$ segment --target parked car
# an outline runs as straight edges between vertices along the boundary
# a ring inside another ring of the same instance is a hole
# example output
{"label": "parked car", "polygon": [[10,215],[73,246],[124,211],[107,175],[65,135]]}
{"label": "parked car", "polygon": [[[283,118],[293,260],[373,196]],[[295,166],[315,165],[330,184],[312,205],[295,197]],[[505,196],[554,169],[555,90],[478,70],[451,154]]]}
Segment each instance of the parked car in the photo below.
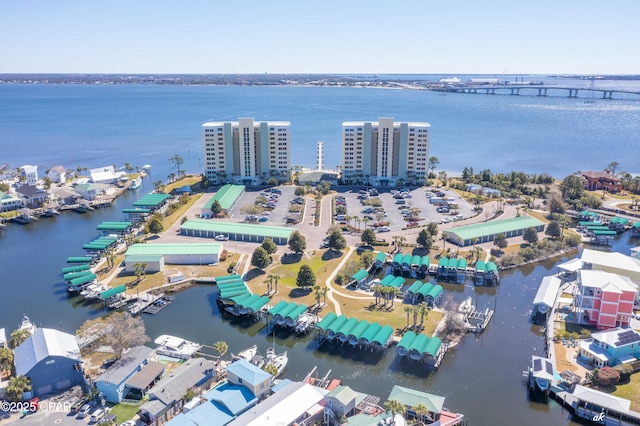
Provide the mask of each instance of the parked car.
{"label": "parked car", "polygon": [[362,245],[357,247],[356,252],[357,254],[361,254],[365,251],[373,251],[373,247],[369,245]]}
{"label": "parked car", "polygon": [[229,239],[227,235],[218,235],[213,238],[217,241],[228,241],[228,239]]}
{"label": "parked car", "polygon": [[379,232],[390,232],[390,228],[385,226],[381,226],[383,227],[378,227],[377,230]]}
{"label": "parked car", "polygon": [[91,423],[96,423],[102,419],[107,413],[107,408],[99,408],[91,415],[90,420]]}
{"label": "parked car", "polygon": [[258,220],[260,222],[265,222],[269,220],[269,218],[270,217],[262,215],[264,216],[260,216]]}
{"label": "parked car", "polygon": [[77,414],[82,407],[88,402],[88,399],[82,397],[77,400],[71,405],[71,412],[75,414]]}
{"label": "parked car", "polygon": [[418,222],[412,221],[414,222],[409,222],[407,225],[407,227],[417,227],[419,225]]}
{"label": "parked car", "polygon": [[397,200],[396,200],[395,204],[404,205],[406,204],[406,201],[403,199],[399,199]]}
{"label": "parked car", "polygon": [[95,401],[91,401],[86,403],[79,409],[77,413],[77,417],[81,419],[87,417],[87,416],[96,404]]}

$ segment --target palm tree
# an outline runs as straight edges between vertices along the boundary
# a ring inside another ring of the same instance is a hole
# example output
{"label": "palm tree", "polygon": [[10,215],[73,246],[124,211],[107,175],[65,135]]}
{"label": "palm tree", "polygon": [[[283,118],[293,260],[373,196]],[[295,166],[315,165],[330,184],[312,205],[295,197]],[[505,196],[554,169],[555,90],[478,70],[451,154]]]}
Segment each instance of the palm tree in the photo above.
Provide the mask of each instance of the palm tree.
{"label": "palm tree", "polygon": [[379,300],[381,296],[381,289],[384,287],[378,284],[371,287],[374,294],[375,300],[375,304],[377,305],[379,304]]}
{"label": "palm tree", "polygon": [[31,334],[28,330],[24,329],[16,329],[11,333],[10,338],[8,343],[10,348],[14,349],[21,345],[25,340],[31,336]]}
{"label": "palm tree", "polygon": [[406,327],[410,326],[409,325],[409,322],[410,314],[412,310],[412,306],[405,306],[403,309],[407,316],[407,322]]}
{"label": "palm tree", "polygon": [[367,227],[367,223],[371,220],[366,217],[362,219],[362,221],[364,224],[364,228],[366,231]]}
{"label": "palm tree", "polygon": [[263,283],[266,284],[267,288],[267,294],[270,294],[271,290],[272,279],[270,274],[264,279]]}
{"label": "palm tree", "polygon": [[416,415],[420,421],[424,422],[426,416],[428,415],[429,411],[427,407],[421,403],[414,407],[413,408],[413,409]]}
{"label": "palm tree", "polygon": [[411,307],[413,315],[413,323],[412,327],[415,328],[417,325],[417,319],[419,311],[419,309],[417,305],[416,305],[411,306]]}
{"label": "palm tree", "polygon": [[263,370],[272,376],[274,376],[275,377],[277,375],[278,371],[277,367],[274,364],[270,363],[263,367]]}
{"label": "palm tree", "polygon": [[385,412],[391,412],[393,420],[393,424],[395,424],[395,415],[400,413],[403,417],[406,413],[406,407],[398,401],[391,399],[393,400],[388,400],[384,403],[383,407],[385,410]]}
{"label": "palm tree", "polygon": [[323,298],[323,306],[326,305],[326,297],[328,290],[328,288],[327,287],[323,287],[321,290],[321,294]]}
{"label": "palm tree", "polygon": [[22,400],[24,392],[31,390],[31,386],[28,378],[22,374],[18,376],[12,377],[9,381],[5,390],[7,398],[15,401]]}
{"label": "palm tree", "polygon": [[394,287],[389,287],[389,295],[391,298],[391,308],[392,306],[393,308],[396,297],[400,292],[400,291],[398,288]]}
{"label": "palm tree", "polygon": [[13,365],[14,358],[12,349],[6,348],[0,348],[0,377],[3,371],[10,371]]}
{"label": "palm tree", "polygon": [[424,323],[424,317],[429,314],[430,309],[426,302],[421,302],[417,307],[419,312],[421,316],[420,320],[420,324],[423,325]]}
{"label": "palm tree", "polygon": [[276,274],[272,274],[273,276],[273,281],[275,285],[275,293],[279,292],[278,291],[278,283],[280,278],[281,278],[280,276]]}
{"label": "palm tree", "polygon": [[225,355],[228,350],[228,344],[224,341],[218,341],[214,343],[213,348],[215,351],[219,353],[219,358],[220,358]]}
{"label": "palm tree", "polygon": [[313,285],[314,295],[316,299],[316,305],[320,306],[320,300],[321,294],[320,287],[319,285],[315,285],[314,287]]}

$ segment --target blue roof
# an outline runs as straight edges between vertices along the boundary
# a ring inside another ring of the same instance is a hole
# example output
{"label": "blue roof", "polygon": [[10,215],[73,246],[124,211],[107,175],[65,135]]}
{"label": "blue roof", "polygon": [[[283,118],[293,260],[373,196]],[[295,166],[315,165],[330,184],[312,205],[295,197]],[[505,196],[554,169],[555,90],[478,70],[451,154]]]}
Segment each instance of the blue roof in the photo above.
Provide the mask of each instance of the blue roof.
{"label": "blue roof", "polygon": [[245,411],[249,407],[257,403],[257,399],[250,390],[243,386],[232,384],[227,382],[207,392],[204,396],[207,400],[218,403],[235,416]]}
{"label": "blue roof", "polygon": [[271,375],[263,370],[257,367],[245,360],[239,360],[232,363],[226,367],[226,370],[246,382],[253,386],[255,386],[271,378]]}
{"label": "blue roof", "polygon": [[228,412],[224,407],[220,406],[215,402],[210,401],[198,406],[186,414],[180,414],[175,417],[165,424],[168,426],[193,426],[194,424],[198,424],[210,426],[224,426],[233,420],[235,416]]}

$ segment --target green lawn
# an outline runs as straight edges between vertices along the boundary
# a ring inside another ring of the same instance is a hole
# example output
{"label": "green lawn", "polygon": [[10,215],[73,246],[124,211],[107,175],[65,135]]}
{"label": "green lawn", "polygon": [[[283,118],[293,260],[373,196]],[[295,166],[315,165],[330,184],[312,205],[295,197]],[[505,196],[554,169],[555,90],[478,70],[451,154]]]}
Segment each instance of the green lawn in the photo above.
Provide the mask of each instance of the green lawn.
{"label": "green lawn", "polygon": [[618,397],[630,400],[631,402],[631,410],[636,411],[640,411],[640,398],[638,397],[640,394],[640,373],[636,373],[631,375],[630,383],[624,384],[619,384],[615,386],[616,390],[612,394]]}
{"label": "green lawn", "polygon": [[122,423],[133,418],[137,413],[139,409],[143,402],[137,404],[125,403],[121,403],[111,408],[111,413],[116,415],[118,424]]}

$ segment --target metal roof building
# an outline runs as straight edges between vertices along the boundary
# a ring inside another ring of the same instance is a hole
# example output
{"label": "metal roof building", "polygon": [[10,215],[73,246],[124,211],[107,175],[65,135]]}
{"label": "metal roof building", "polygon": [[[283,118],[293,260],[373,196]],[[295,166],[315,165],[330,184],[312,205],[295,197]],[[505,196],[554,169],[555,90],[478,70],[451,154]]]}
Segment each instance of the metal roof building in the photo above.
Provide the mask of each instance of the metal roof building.
{"label": "metal roof building", "polygon": [[84,379],[80,365],[82,361],[78,344],[74,335],[52,329],[38,328],[33,335],[26,339],[14,352],[16,375],[24,375],[30,379],[33,396],[39,396],[66,389],[84,383]]}
{"label": "metal roof building", "polygon": [[211,208],[215,200],[218,201],[222,209],[226,213],[228,213],[245,190],[245,185],[236,185],[228,184],[221,187],[202,208],[202,212],[207,214],[211,213]]}
{"label": "metal roof building", "polygon": [[289,227],[277,226],[270,226],[259,224],[251,224],[232,222],[217,220],[200,220],[196,219],[186,221],[180,228],[180,235],[210,238],[214,238],[219,235],[227,236],[231,240],[260,243],[266,238],[271,238],[277,245],[286,245],[291,234],[298,229]]}
{"label": "metal roof building", "polygon": [[146,272],[156,272],[161,270],[165,264],[198,265],[205,265],[218,263],[220,254],[222,253],[223,247],[221,243],[214,242],[210,243],[156,243],[135,244],[129,247],[125,255],[125,264],[127,272],[135,272],[135,263],[143,263],[147,264]]}
{"label": "metal roof building", "polygon": [[496,235],[502,233],[508,238],[513,237],[520,236],[524,234],[525,229],[532,227],[539,232],[544,231],[544,223],[539,220],[532,217],[515,217],[515,218],[493,221],[453,228],[443,231],[443,237],[447,240],[462,247],[477,243],[483,243],[493,241]]}

